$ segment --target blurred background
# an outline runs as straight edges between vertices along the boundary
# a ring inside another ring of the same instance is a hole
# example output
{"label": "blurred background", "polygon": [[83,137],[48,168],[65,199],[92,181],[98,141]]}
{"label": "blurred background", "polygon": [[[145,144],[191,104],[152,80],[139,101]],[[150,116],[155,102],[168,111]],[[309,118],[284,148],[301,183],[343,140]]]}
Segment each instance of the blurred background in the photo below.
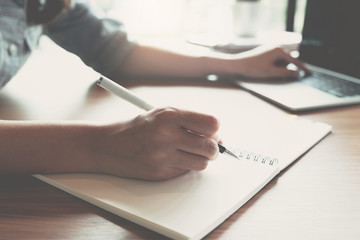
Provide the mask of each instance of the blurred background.
{"label": "blurred background", "polygon": [[[130,35],[137,39],[167,37],[176,38],[196,34],[229,35],[234,34],[234,5],[246,0],[83,0],[88,4],[90,4],[94,12],[100,16],[114,18],[123,22]],[[260,13],[256,16],[258,22],[257,27],[259,31],[264,30],[272,30],[281,31],[286,30],[286,23],[287,9],[289,0],[253,0],[252,2],[257,2],[260,6]],[[306,0],[297,0],[293,29],[296,32],[301,32],[304,15],[304,11]]]}

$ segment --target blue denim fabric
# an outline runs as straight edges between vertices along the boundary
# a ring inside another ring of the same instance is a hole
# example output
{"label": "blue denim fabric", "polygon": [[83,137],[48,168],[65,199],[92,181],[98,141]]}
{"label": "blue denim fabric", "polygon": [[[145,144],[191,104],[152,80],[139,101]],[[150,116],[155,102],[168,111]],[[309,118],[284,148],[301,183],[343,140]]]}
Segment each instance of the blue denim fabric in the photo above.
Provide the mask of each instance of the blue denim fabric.
{"label": "blue denim fabric", "polygon": [[0,0],[0,87],[4,86],[19,70],[29,56],[32,49],[37,45],[39,37],[42,32],[42,26],[27,26],[24,5],[24,1],[16,1]]}
{"label": "blue denim fabric", "polygon": [[48,35],[52,40],[65,49],[79,56],[86,64],[102,74],[111,77],[113,72],[131,51],[135,44],[127,39],[127,35],[122,29],[122,24],[116,21],[107,19],[99,19],[92,14],[84,4],[77,3],[68,11],[62,15],[54,22],[44,27],[39,25],[33,26],[29,26],[26,21],[26,13],[25,8],[26,0],[17,0],[13,1],[5,0],[0,0],[0,87],[4,86],[17,72],[23,65],[31,53],[37,46],[42,33]]}
{"label": "blue denim fabric", "polygon": [[81,4],[75,4],[73,8],[68,12],[60,17],[57,21],[49,25],[45,28],[45,32],[52,40],[65,49],[75,54],[81,58],[84,63],[106,76],[111,77],[114,70],[116,70],[127,55],[129,55],[135,44],[135,43],[128,40],[127,35],[123,30],[123,25],[117,21],[109,19],[97,19],[85,5]]}

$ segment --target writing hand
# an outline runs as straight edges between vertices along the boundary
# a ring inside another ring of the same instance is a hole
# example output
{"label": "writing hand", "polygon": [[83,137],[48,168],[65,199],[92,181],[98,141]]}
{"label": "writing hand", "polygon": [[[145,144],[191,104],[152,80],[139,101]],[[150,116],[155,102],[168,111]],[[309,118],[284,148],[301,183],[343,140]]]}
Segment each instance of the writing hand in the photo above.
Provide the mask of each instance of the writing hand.
{"label": "writing hand", "polygon": [[219,126],[217,119],[209,115],[192,112],[169,107],[164,108],[157,108],[140,115],[134,119],[124,123],[109,124],[103,134],[102,140],[98,144],[101,157],[99,156],[98,161],[99,171],[126,177],[159,180],[171,178],[182,174],[190,170],[194,170],[199,171],[205,169],[210,159],[216,158],[218,154],[218,150],[216,134]]}

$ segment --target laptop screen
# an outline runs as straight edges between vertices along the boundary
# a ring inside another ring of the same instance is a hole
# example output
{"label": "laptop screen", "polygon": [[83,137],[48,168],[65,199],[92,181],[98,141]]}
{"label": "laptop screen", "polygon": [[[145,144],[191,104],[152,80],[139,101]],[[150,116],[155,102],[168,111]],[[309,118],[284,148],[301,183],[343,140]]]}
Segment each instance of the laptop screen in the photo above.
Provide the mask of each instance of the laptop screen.
{"label": "laptop screen", "polygon": [[299,51],[301,60],[307,63],[359,78],[360,78],[360,0],[307,0],[305,19],[303,29],[303,38]]}

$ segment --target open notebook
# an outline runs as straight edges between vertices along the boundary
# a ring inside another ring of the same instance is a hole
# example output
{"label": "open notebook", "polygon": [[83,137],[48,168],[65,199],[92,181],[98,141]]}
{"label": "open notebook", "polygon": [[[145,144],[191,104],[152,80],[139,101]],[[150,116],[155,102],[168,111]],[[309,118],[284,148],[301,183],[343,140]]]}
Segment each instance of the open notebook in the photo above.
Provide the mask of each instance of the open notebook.
{"label": "open notebook", "polygon": [[[71,174],[35,175],[39,179],[104,209],[136,223],[173,239],[201,239],[225,220],[251,198],[282,170],[317,143],[331,131],[331,127],[326,124],[288,118],[276,120],[276,124],[270,127],[266,125],[251,127],[239,127],[236,131],[228,132],[228,136],[236,134],[238,141],[236,146],[241,146],[242,150],[235,149],[242,155],[242,161],[219,154],[219,158],[211,162],[206,170],[199,172],[191,172],[177,178],[165,181],[149,181],[135,180],[105,175],[87,174]],[[266,159],[268,153],[270,157]]]}

